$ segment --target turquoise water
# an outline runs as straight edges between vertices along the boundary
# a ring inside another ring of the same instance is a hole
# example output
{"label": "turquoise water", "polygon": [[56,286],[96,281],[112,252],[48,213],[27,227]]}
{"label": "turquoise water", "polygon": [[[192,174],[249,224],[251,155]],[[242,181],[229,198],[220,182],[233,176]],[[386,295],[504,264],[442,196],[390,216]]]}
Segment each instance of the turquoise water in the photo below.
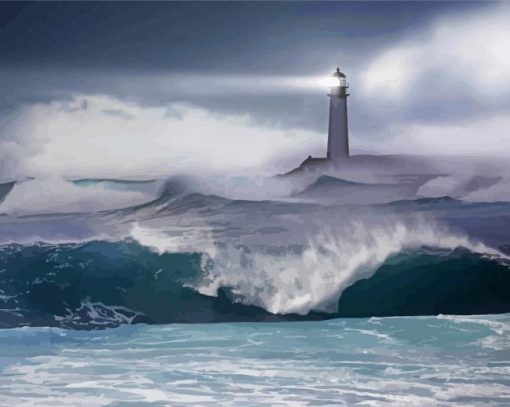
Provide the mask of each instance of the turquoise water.
{"label": "turquoise water", "polygon": [[0,330],[0,406],[165,406],[188,405],[220,406],[231,405],[308,405],[415,406],[438,405],[510,405],[510,314],[486,316],[456,316],[403,317],[296,322],[147,325],[124,326],[98,331],[85,331],[28,327]]}
{"label": "turquoise water", "polygon": [[[86,197],[58,203],[62,213],[22,206],[29,202],[22,193],[0,210],[0,254],[0,329],[0,384],[0,406],[247,406],[320,406],[497,406],[510,405],[510,239],[508,231],[510,203],[475,204],[449,198],[401,200],[384,204],[384,199],[358,205],[339,204],[343,191],[323,191],[324,181],[318,181],[320,204],[306,201],[248,201],[188,191],[182,182],[169,182],[156,200],[128,208],[93,212],[82,209],[99,200],[87,193],[87,183],[71,190]],[[118,186],[101,181],[108,190]]]}

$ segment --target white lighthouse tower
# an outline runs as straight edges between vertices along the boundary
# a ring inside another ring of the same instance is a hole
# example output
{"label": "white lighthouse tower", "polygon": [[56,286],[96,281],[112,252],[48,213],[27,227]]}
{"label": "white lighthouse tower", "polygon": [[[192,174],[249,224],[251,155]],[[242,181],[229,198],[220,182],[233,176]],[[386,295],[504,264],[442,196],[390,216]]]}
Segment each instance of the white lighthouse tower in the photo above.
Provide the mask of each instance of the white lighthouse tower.
{"label": "white lighthouse tower", "polygon": [[336,167],[342,167],[348,163],[349,157],[348,123],[347,112],[347,97],[350,95],[347,93],[348,85],[346,79],[346,75],[337,68],[333,75],[328,78],[326,85],[330,87],[330,91],[328,95],[330,98],[329,123],[327,153],[327,157],[313,157],[310,155],[296,168],[283,175],[289,175],[297,172],[308,171],[323,171]]}
{"label": "white lighthouse tower", "polygon": [[347,92],[348,86],[345,75],[337,68],[336,72],[332,75],[330,92],[328,95],[330,99],[329,126],[327,152],[327,159],[336,163],[346,162],[349,158],[348,124],[347,111],[347,98],[349,95]]}

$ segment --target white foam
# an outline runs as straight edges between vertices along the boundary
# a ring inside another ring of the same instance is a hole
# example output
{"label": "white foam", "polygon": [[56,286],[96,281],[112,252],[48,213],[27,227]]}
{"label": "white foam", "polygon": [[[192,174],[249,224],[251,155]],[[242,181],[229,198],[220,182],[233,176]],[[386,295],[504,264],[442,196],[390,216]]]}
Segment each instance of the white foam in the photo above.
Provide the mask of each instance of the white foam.
{"label": "white foam", "polygon": [[55,213],[88,212],[126,207],[146,202],[153,196],[136,191],[113,190],[101,185],[93,185],[82,187],[76,185],[59,177],[50,177],[42,179],[34,179],[16,184],[0,205],[0,213],[15,215],[37,213]]}
{"label": "white foam", "polygon": [[405,250],[426,246],[447,249],[464,247],[474,252],[502,256],[497,252],[464,236],[451,233],[430,222],[422,221],[381,222],[375,225],[362,221],[353,222],[340,230],[326,226],[315,236],[310,237],[304,250],[300,252],[284,248],[279,252],[267,250],[248,249],[230,244],[215,247],[211,235],[180,237],[170,237],[135,226],[131,235],[142,244],[153,247],[159,252],[203,251],[211,261],[203,261],[204,278],[199,282],[192,287],[204,295],[216,296],[220,287],[230,287],[237,301],[247,305],[255,305],[275,314],[295,313],[304,315],[312,311],[334,312],[343,290],[360,279],[370,277],[387,258]]}
{"label": "white foam", "polygon": [[488,187],[481,190],[477,190],[470,193],[463,198],[464,200],[474,202],[510,202],[510,178],[507,177],[492,185]]}
{"label": "white foam", "polygon": [[473,174],[456,174],[438,177],[431,180],[420,187],[417,192],[417,196],[434,197],[449,196],[471,202],[510,202],[510,178],[502,175],[505,173],[494,172],[484,176],[482,171],[480,175],[485,177],[490,176],[493,178],[499,177],[492,182],[486,182],[479,185],[471,185],[473,180],[475,179]]}
{"label": "white foam", "polygon": [[264,253],[251,254],[235,249],[225,252],[214,258],[214,268],[210,270],[207,282],[197,288],[201,293],[214,295],[220,287],[233,287],[233,292],[239,295],[242,303],[260,306],[273,313],[291,313],[306,314],[313,310],[329,312],[336,311],[336,305],[343,290],[359,279],[371,276],[379,266],[390,256],[398,253],[405,249],[427,246],[450,249],[462,246],[478,252],[489,252],[488,247],[471,242],[467,238],[446,233],[426,224],[411,226],[402,223],[373,227],[360,222],[353,224],[341,234],[331,229],[326,228],[318,235],[310,239],[307,248],[301,253],[286,252],[283,256]]}
{"label": "white foam", "polygon": [[147,227],[141,226],[137,223],[134,223],[130,233],[130,236],[141,244],[150,248],[160,254],[167,253],[188,253],[201,252],[212,258],[216,257],[217,251],[212,238],[210,228],[205,226],[201,227],[196,226],[192,228],[180,228],[176,226],[172,226],[167,232]]}

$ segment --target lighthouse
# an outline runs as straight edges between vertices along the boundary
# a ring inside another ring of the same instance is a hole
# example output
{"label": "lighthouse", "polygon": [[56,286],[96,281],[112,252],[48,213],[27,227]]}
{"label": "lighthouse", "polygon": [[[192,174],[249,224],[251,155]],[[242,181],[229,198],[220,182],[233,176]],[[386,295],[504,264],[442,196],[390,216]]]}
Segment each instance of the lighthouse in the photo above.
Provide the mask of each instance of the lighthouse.
{"label": "lighthouse", "polygon": [[348,124],[347,111],[347,97],[350,95],[347,93],[348,85],[346,79],[346,75],[337,68],[336,72],[330,77],[330,92],[328,95],[330,99],[329,112],[329,125],[327,151],[327,159],[336,163],[346,162],[349,158]]}
{"label": "lighthouse", "polygon": [[322,171],[329,170],[333,167],[337,168],[341,168],[348,164],[349,160],[349,149],[347,108],[348,86],[346,79],[346,75],[337,68],[333,75],[328,77],[326,81],[320,81],[330,88],[328,95],[330,99],[329,108],[329,123],[327,149],[327,153],[326,157],[313,157],[310,155],[296,168],[282,175],[288,175],[304,171]]}

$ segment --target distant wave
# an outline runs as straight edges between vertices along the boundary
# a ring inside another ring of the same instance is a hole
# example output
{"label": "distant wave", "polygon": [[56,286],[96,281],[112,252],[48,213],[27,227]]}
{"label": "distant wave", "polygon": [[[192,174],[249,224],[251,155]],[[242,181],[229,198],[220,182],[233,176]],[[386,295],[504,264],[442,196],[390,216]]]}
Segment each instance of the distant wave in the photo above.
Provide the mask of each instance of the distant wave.
{"label": "distant wave", "polygon": [[1,203],[12,189],[16,183],[17,182],[6,182],[8,183],[4,183],[0,184],[0,203]]}
{"label": "distant wave", "polygon": [[50,213],[63,213],[92,212],[117,208],[128,207],[154,199],[154,188],[142,188],[140,184],[129,183],[125,184],[119,181],[114,182],[109,180],[94,180],[70,181],[56,177],[39,179],[30,179],[15,183],[11,183],[4,188],[0,188],[0,193],[4,194],[2,200],[0,196],[0,213],[15,215]]}
{"label": "distant wave", "polygon": [[200,197],[215,196],[214,192],[221,188],[216,185],[212,185],[205,179],[183,175],[177,175],[161,180],[138,181],[134,180],[92,179],[67,180],[59,177],[39,178],[32,178],[17,182],[0,184],[0,213],[11,215],[79,213],[121,210],[126,209],[130,212],[146,208],[153,208],[180,200],[189,204]]}
{"label": "distant wave", "polygon": [[[404,177],[397,182],[390,183],[372,182],[355,182],[327,175],[315,176],[309,174],[300,178],[266,178],[228,177],[175,175],[165,180],[136,181],[107,179],[93,179],[67,180],[55,177],[32,179],[0,184],[0,213],[14,216],[40,214],[85,213],[120,210],[132,213],[140,209],[171,205],[178,200],[194,201],[193,206],[202,198],[206,202],[209,196],[228,201],[286,201],[332,205],[384,205],[398,209],[454,209],[466,204],[464,198],[471,204],[484,204],[496,203],[492,197],[504,202],[508,185],[496,178],[473,177],[461,183],[462,191],[470,193],[459,195],[457,186],[451,187],[447,177],[437,177],[420,186],[424,177]],[[444,190],[444,182],[453,195],[433,195]]]}
{"label": "distant wave", "polygon": [[507,176],[461,175],[445,175],[433,179],[427,182],[418,189],[417,195],[423,197],[436,197],[446,195],[469,202],[510,202],[510,180]]}
{"label": "distant wave", "polygon": [[506,289],[510,282],[510,269],[505,257],[485,247],[462,238],[421,229],[409,231],[398,225],[393,231],[379,231],[375,240],[358,239],[350,242],[339,242],[335,236],[320,235],[304,247],[276,247],[258,251],[254,248],[240,246],[215,245],[208,247],[206,238],[187,247],[180,239],[170,241],[140,228],[132,234],[137,240],[130,239],[116,242],[92,241],[86,243],[14,245],[0,245],[0,326],[57,326],[76,329],[94,329],[136,323],[206,322],[225,321],[263,321],[331,318],[337,316],[351,316],[488,313],[510,311],[510,296]]}
{"label": "distant wave", "polygon": [[292,194],[295,197],[326,203],[341,204],[372,204],[385,203],[401,199],[412,199],[416,197],[416,192],[419,185],[415,182],[356,182],[327,175],[321,175],[299,192]]}

